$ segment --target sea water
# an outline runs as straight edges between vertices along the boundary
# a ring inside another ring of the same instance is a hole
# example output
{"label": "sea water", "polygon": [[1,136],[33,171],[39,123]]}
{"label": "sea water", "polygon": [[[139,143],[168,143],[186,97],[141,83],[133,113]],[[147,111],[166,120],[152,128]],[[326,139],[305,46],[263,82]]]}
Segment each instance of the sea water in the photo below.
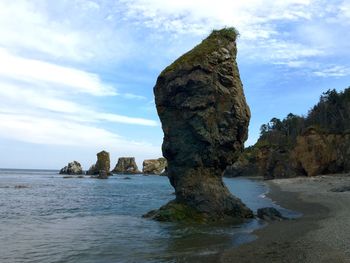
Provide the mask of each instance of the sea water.
{"label": "sea water", "polygon": [[[174,198],[174,190],[170,185],[167,177],[134,175],[115,175],[106,180],[102,180],[87,178],[65,179],[55,171],[33,170],[9,170],[1,169],[0,174],[0,262],[5,263],[22,262],[68,263],[146,262],[197,262],[210,257],[228,248],[254,240],[252,231],[262,226],[263,222],[254,219],[240,225],[186,225],[171,223],[158,222],[142,218],[142,215],[153,209],[158,208]],[[263,196],[269,190],[263,181],[240,178],[225,178],[224,181],[228,188],[255,212],[259,207],[278,206]],[[282,209],[283,214],[292,215],[290,211]]]}

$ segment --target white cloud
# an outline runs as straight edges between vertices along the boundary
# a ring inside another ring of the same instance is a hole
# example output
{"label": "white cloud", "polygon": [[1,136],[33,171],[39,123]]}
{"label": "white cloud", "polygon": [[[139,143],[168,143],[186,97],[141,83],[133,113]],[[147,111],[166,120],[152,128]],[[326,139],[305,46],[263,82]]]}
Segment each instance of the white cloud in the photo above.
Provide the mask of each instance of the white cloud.
{"label": "white cloud", "polygon": [[129,140],[101,128],[85,125],[78,123],[74,123],[67,121],[41,117],[35,117],[31,115],[17,115],[0,113],[0,137],[30,143],[52,145],[58,145],[73,146],[83,148],[109,148],[114,147],[135,153],[145,152],[152,153],[156,155],[160,153],[160,147],[154,146],[148,143]]}
{"label": "white cloud", "polygon": [[311,72],[318,67],[318,63],[311,63],[315,58],[326,59],[331,56],[348,54],[349,42],[347,38],[342,37],[347,34],[348,28],[344,26],[349,23],[350,6],[349,1],[337,0],[333,1],[319,0],[287,0],[283,1],[253,0],[242,1],[220,0],[215,1],[207,0],[194,0],[190,1],[184,0],[173,1],[155,0],[122,0],[128,9],[127,17],[137,25],[142,23],[146,26],[159,32],[171,32],[174,38],[182,34],[198,35],[202,37],[208,34],[210,30],[227,26],[234,26],[240,31],[241,35],[238,43],[241,56],[246,60],[282,65],[295,69],[303,64],[308,66],[307,71]]}
{"label": "white cloud", "polygon": [[101,62],[108,60],[118,61],[130,57],[136,45],[126,30],[116,26],[120,18],[119,16],[111,20],[106,19],[109,15],[117,12],[115,5],[108,2],[75,0],[67,1],[64,0],[60,1],[34,0],[30,1],[14,0],[2,0],[0,4],[0,46],[22,53],[49,57],[52,59],[63,61],[76,61],[80,62],[93,61],[97,60]]}
{"label": "white cloud", "polygon": [[316,71],[312,72],[317,76],[322,77],[339,77],[350,76],[350,67],[339,66],[335,65],[337,66],[334,66]]}
{"label": "white cloud", "polygon": [[34,113],[33,115],[49,116],[50,112],[58,113],[61,118],[77,122],[90,122],[90,123],[103,121],[106,122],[150,126],[159,126],[156,121],[142,118],[136,118],[110,113],[102,112],[75,102],[60,98],[50,92],[43,90],[38,90],[36,86],[27,85],[26,87],[7,83],[0,80],[1,87],[0,90],[0,103],[1,105],[0,112],[6,112],[19,115],[24,114],[30,111]]}
{"label": "white cloud", "polygon": [[[208,32],[212,28],[226,26],[235,26],[242,31],[242,38],[246,34],[252,36],[256,34],[261,35],[260,31],[265,29],[257,26],[274,20],[293,20],[302,18],[309,19],[311,15],[308,8],[313,1],[309,0],[294,0],[276,1],[254,0],[241,1],[219,0],[215,1],[207,0],[194,0],[190,1],[184,0],[173,1],[155,0],[124,0],[123,2],[128,6],[129,10],[128,15],[134,19],[141,17],[146,20],[147,25],[161,29],[177,32],[183,32],[188,31],[196,33]],[[266,33],[271,29],[266,29]]]}
{"label": "white cloud", "polygon": [[134,99],[141,100],[145,100],[148,99],[144,96],[142,96],[130,93],[126,93],[121,95],[123,96],[123,97],[127,99]]}
{"label": "white cloud", "polygon": [[55,85],[63,88],[67,87],[75,91],[99,96],[110,95],[115,95],[117,94],[111,86],[107,85],[101,81],[98,75],[79,70],[74,68],[61,66],[46,62],[32,59],[29,59],[13,55],[4,49],[0,49],[0,61],[2,62],[0,65],[0,76],[30,82],[37,82],[41,83],[44,82],[50,85]]}

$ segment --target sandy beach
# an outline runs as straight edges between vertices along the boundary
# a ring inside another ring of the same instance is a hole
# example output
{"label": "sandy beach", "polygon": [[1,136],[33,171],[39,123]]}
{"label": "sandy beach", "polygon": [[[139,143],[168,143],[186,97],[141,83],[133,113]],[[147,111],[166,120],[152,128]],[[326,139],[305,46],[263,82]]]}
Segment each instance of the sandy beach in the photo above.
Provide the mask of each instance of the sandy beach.
{"label": "sandy beach", "polygon": [[270,189],[269,197],[285,208],[300,212],[304,215],[297,219],[270,223],[267,227],[257,230],[254,234],[258,237],[256,241],[245,244],[237,248],[233,248],[223,252],[216,262],[238,262],[242,263],[247,262],[311,262],[331,262],[333,263],[350,262],[350,192],[333,192],[332,189],[345,186],[350,186],[350,179],[349,175],[334,175],[330,176],[321,176],[309,178],[276,179],[268,182]]}

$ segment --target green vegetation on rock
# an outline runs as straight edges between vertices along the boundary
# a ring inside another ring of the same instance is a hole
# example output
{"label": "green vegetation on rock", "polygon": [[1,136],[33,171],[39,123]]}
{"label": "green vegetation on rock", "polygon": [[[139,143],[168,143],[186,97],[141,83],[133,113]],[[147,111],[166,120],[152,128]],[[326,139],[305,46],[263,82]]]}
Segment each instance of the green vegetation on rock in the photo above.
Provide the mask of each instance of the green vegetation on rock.
{"label": "green vegetation on rock", "polygon": [[165,68],[161,74],[168,73],[179,68],[190,67],[200,63],[207,63],[207,61],[203,61],[203,58],[207,58],[207,54],[208,55],[217,50],[218,44],[223,45],[223,46],[236,41],[237,37],[239,36],[239,32],[233,27],[228,27],[230,28],[226,28],[219,30],[213,30],[209,37],[204,40],[198,45],[194,48],[177,59],[172,64]]}
{"label": "green vegetation on rock", "polygon": [[205,214],[199,212],[193,208],[188,206],[188,205],[180,203],[175,202],[177,201],[172,201],[158,210],[149,212],[145,217],[150,217],[158,221],[176,222],[199,223],[205,223],[206,219]]}

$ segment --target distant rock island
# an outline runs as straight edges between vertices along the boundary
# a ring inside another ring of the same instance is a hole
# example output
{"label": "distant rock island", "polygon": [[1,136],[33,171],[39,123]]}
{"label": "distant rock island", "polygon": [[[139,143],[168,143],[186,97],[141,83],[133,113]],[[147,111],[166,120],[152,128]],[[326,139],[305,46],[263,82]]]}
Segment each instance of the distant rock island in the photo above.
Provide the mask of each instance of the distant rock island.
{"label": "distant rock island", "polygon": [[161,121],[164,134],[164,139],[162,148],[164,157],[168,160],[167,174],[172,185],[175,189],[176,199],[170,202],[158,210],[149,212],[146,216],[163,221],[187,221],[206,222],[222,220],[227,220],[231,222],[239,222],[246,218],[254,217],[252,211],[248,208],[237,198],[232,195],[222,181],[222,174],[226,167],[234,162],[243,148],[244,142],[247,138],[247,134],[250,117],[250,111],[245,99],[236,61],[237,50],[236,45],[237,31],[233,28],[226,28],[221,30],[215,30],[200,44],[182,56],[169,66],[159,75],[154,90],[156,106]]}
{"label": "distant rock island", "polygon": [[165,175],[166,175],[167,164],[167,160],[164,158],[159,158],[157,159],[152,159],[144,160],[143,163],[143,168],[142,173],[146,175],[148,174]]}
{"label": "distant rock island", "polygon": [[112,171],[112,173],[119,174],[140,174],[141,172],[139,170],[134,157],[120,157],[115,167]]}
{"label": "distant rock island", "polygon": [[[110,155],[107,151],[102,151],[97,154],[97,162],[93,165],[86,171],[86,175],[90,175],[93,177],[101,179],[107,179],[108,176],[115,174],[133,174],[156,175],[161,175],[165,176],[167,167],[167,160],[163,157],[156,159],[148,159],[143,161],[143,167],[142,171],[139,170],[134,157],[119,157],[115,168],[110,172]],[[77,161],[73,161],[66,166],[60,170],[59,174],[70,175],[73,176],[67,176],[64,178],[75,178],[73,175],[80,175],[84,174],[81,164]]]}
{"label": "distant rock island", "polygon": [[110,155],[109,153],[105,151],[100,151],[102,152],[97,153],[97,160],[96,164],[91,166],[89,170],[88,170],[86,174],[89,175],[98,175],[96,176],[100,179],[107,179],[108,175],[110,175]]}
{"label": "distant rock island", "polygon": [[257,175],[262,176],[267,179],[280,178],[287,178],[299,176],[313,176],[325,174],[344,173],[350,172],[350,87],[341,92],[334,90],[329,90],[322,95],[318,104],[313,107],[305,117],[289,114],[286,118],[282,120],[274,118],[268,123],[261,126],[261,134],[256,144],[245,149],[236,162],[226,170],[225,175],[229,177],[251,175]]}
{"label": "distant rock island", "polygon": [[81,175],[83,174],[83,170],[81,164],[79,162],[75,161],[68,163],[68,165],[61,169],[59,173],[59,174],[74,175]]}

